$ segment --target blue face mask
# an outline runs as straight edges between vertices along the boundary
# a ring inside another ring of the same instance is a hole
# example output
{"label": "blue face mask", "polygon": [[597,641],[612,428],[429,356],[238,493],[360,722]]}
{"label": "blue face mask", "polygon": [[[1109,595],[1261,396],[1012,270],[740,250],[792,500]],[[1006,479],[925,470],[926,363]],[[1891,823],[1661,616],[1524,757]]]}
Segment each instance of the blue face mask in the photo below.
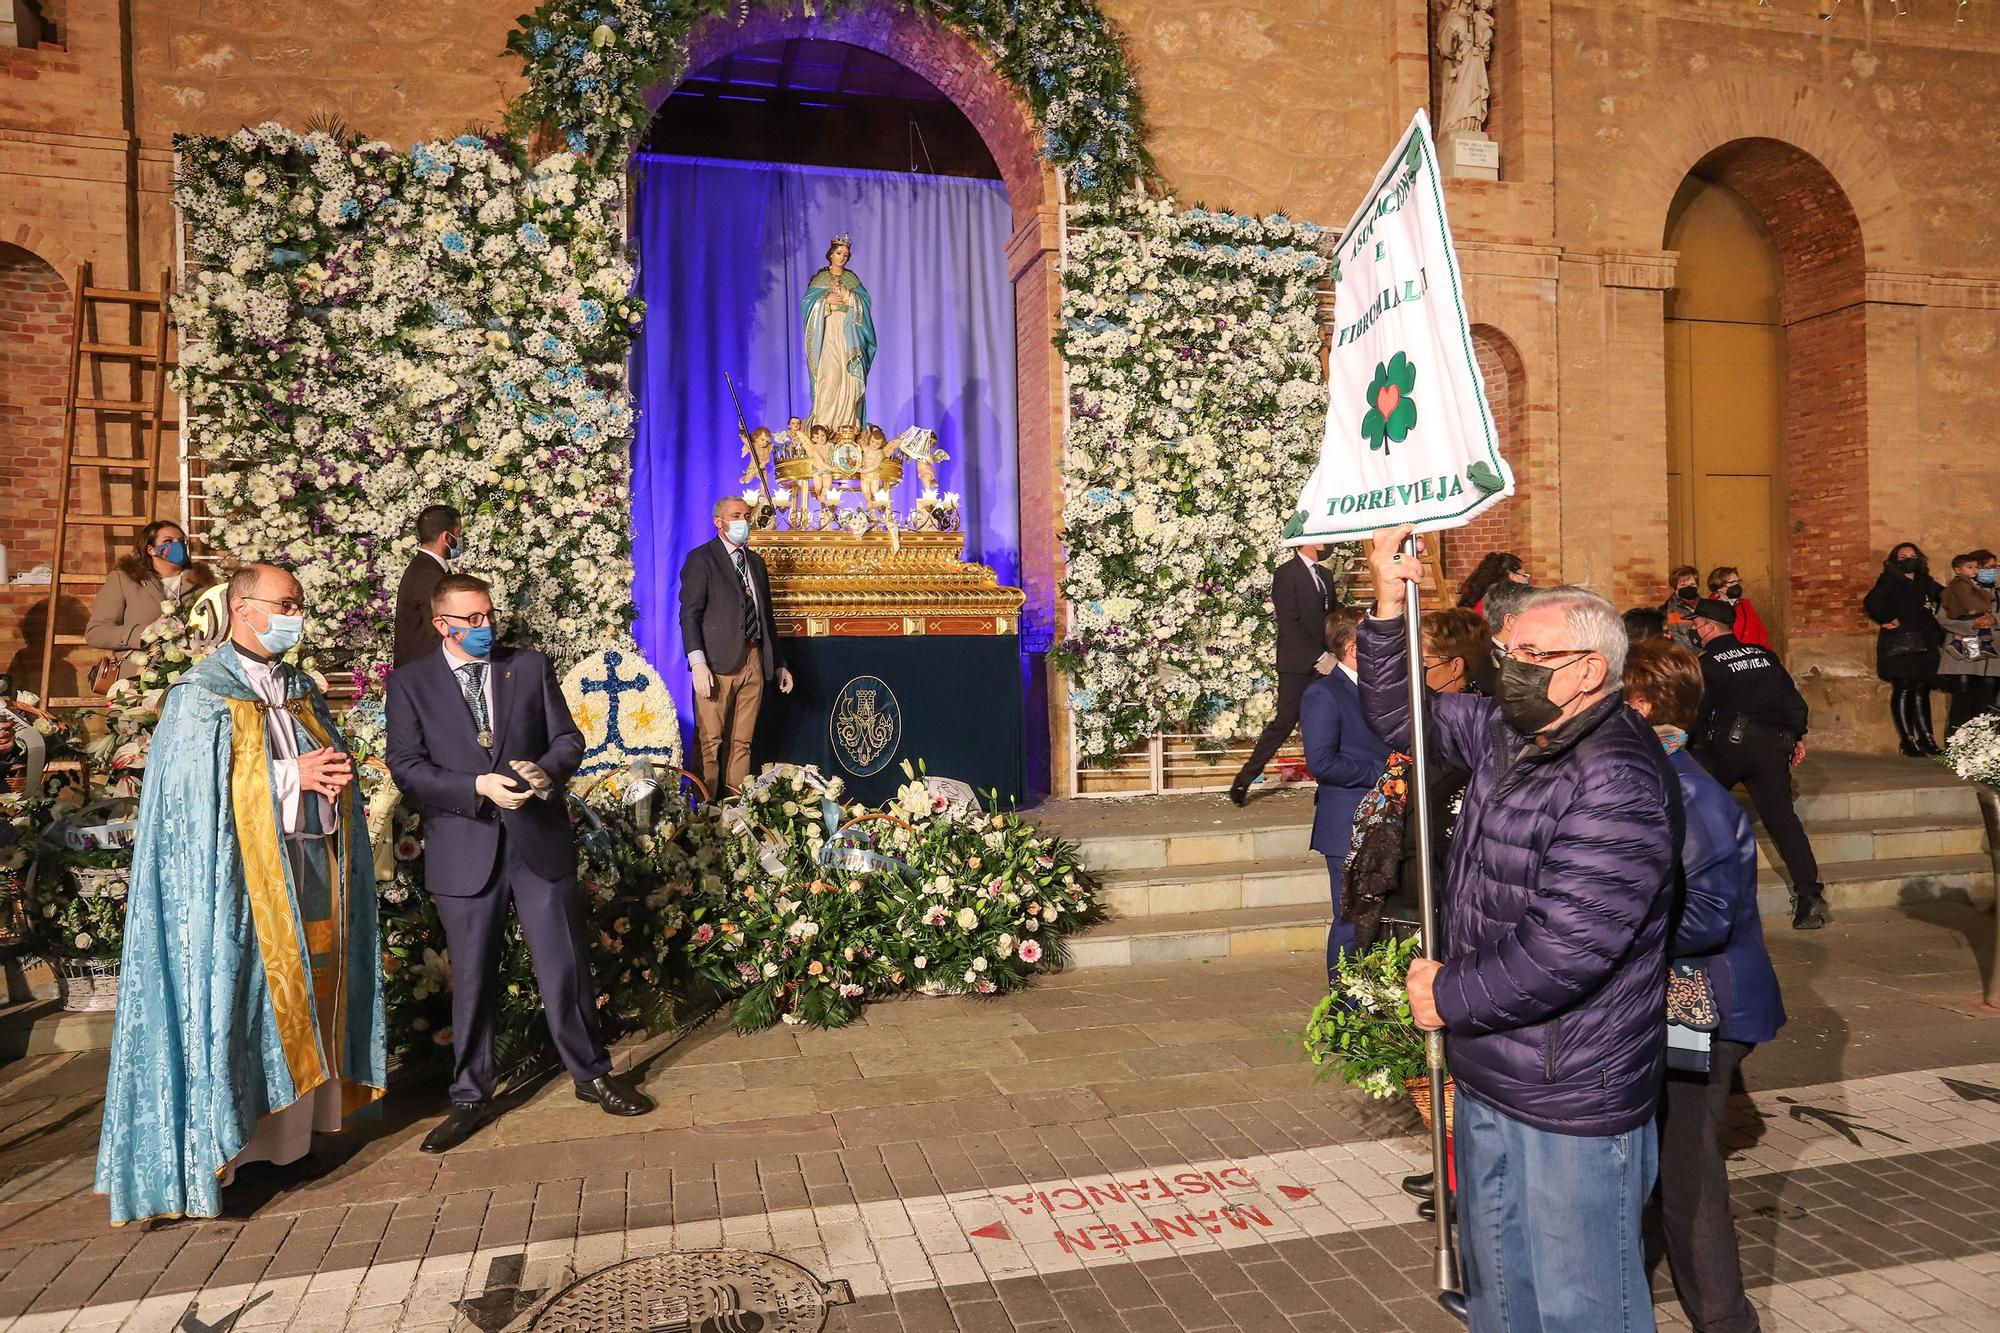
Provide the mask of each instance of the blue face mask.
{"label": "blue face mask", "polygon": [[289,615],[270,614],[267,628],[255,633],[260,646],[267,654],[276,657],[287,653],[301,641],[305,622],[302,615]]}
{"label": "blue face mask", "polygon": [[725,532],[727,539],[733,544],[740,546],[747,542],[749,531],[749,522],[743,518],[728,523]]}
{"label": "blue face mask", "polygon": [[461,536],[454,535],[449,540],[445,549],[445,558],[454,564],[464,556],[465,546]]}
{"label": "blue face mask", "polygon": [[157,555],[177,568],[185,567],[188,562],[188,552],[184,541],[176,540],[165,543],[158,548]]}
{"label": "blue face mask", "polygon": [[494,629],[489,625],[468,628],[464,627],[453,627],[450,632],[458,647],[469,656],[482,659],[489,656],[494,640]]}
{"label": "blue face mask", "polygon": [[1989,567],[1978,570],[1975,576],[1976,582],[1981,585],[1990,587],[1995,586],[1996,582],[2000,582],[2000,568]]}

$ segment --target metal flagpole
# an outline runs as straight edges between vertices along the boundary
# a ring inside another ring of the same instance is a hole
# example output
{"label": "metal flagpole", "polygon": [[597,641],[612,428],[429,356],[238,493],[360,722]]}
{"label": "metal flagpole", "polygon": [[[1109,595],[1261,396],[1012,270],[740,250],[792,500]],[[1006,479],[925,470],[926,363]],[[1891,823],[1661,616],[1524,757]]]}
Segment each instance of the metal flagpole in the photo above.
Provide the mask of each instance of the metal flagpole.
{"label": "metal flagpole", "polygon": [[[1406,583],[1405,622],[1412,757],[1410,807],[1416,819],[1421,917],[1421,952],[1423,959],[1439,959],[1437,886],[1434,882],[1426,716],[1422,668],[1421,569],[1418,540],[1413,534],[1404,541],[1403,557],[1417,564],[1417,576]],[[1425,1048],[1432,1105],[1431,1130],[1435,1248],[1434,1284],[1440,1306],[1463,1321],[1467,1315],[1451,1220],[1443,1035],[1442,1030],[1425,1032]]]}

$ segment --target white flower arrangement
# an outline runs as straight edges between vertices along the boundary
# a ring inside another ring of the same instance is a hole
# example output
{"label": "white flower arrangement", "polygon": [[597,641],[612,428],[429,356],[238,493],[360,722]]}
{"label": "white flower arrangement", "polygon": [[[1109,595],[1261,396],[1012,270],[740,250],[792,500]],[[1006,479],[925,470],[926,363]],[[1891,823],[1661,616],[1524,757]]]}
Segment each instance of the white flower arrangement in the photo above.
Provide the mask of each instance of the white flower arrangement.
{"label": "white flower arrangement", "polygon": [[622,633],[630,614],[629,448],[633,425],[624,364],[639,306],[629,296],[634,273],[621,241],[622,188],[617,179],[588,173],[566,152],[520,168],[508,145],[469,135],[397,153],[384,143],[353,143],[265,124],[222,139],[182,138],[175,197],[190,225],[190,251],[199,268],[174,300],[184,344],[177,382],[190,401],[189,446],[210,465],[206,501],[215,519],[214,542],[246,559],[282,559],[297,566],[320,633],[353,653],[358,675],[380,684],[389,652],[394,572],[411,554],[413,517],[426,503],[449,501],[465,512],[470,567],[492,579],[505,613],[562,663]]}
{"label": "white flower arrangement", "polygon": [[1070,410],[1064,457],[1067,633],[1055,662],[1068,674],[1081,757],[1102,762],[1157,731],[1190,730],[1220,738],[1248,734],[1268,716],[1274,631],[1267,593],[1285,519],[1317,457],[1323,420],[1317,286],[1329,273],[1318,227],[1276,215],[1265,218],[1180,208],[1170,199],[1143,199],[1080,212],[1072,221],[1064,267],[1060,350],[1065,360]]}
{"label": "white flower arrangement", "polygon": [[1959,726],[1947,743],[1940,761],[1962,779],[2000,789],[2000,714],[1987,711]]}

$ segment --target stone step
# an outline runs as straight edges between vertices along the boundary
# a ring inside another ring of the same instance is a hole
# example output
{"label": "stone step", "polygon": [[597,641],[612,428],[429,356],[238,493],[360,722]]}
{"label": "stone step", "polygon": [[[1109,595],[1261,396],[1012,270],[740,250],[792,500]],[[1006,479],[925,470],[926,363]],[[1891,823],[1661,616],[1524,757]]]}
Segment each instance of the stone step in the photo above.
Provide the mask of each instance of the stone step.
{"label": "stone step", "polygon": [[[1231,862],[1114,870],[1103,873],[1103,901],[1116,918],[1133,918],[1327,903],[1329,891],[1323,859],[1307,850],[1297,854]],[[1902,862],[1966,856],[1983,861],[1986,835],[1978,819],[1924,816],[1874,820],[1835,820],[1816,823],[1807,829],[1825,875],[1837,866],[1898,865]],[[1760,875],[1770,875],[1782,866],[1775,850],[1759,829],[1758,862]],[[1861,879],[1858,870],[1847,878]]]}
{"label": "stone step", "polygon": [[[1291,904],[1122,916],[1114,905],[1112,918],[1068,942],[1071,968],[1135,965],[1304,950],[1323,951],[1328,920],[1325,877],[1319,875],[1313,899]],[[1933,901],[1991,903],[1996,895],[1991,861],[1983,854],[1824,863],[1821,868],[1833,913]],[[1788,888],[1781,874],[1766,870],[1759,875],[1759,906],[1769,929],[1788,928],[1791,908]]]}
{"label": "stone step", "polygon": [[[1866,860],[1876,857],[1938,856],[1977,852],[1984,847],[1984,828],[1973,787],[1950,783],[1898,791],[1853,792],[1802,797],[1796,807],[1822,861]],[[1141,834],[1091,833],[1078,839],[1084,864],[1103,874],[1216,868],[1226,876],[1240,875],[1246,865],[1288,860],[1298,863],[1317,860],[1310,847],[1312,809],[1308,801],[1293,796],[1260,819],[1247,818],[1211,829],[1191,819],[1187,830]],[[1760,866],[1778,864],[1752,813],[1760,844]]]}
{"label": "stone step", "polygon": [[34,1000],[0,1008],[0,1061],[52,1054],[108,1049],[111,1043],[114,1011],[75,1012],[64,1010],[56,1000]]}
{"label": "stone step", "polygon": [[[1940,813],[1861,819],[1814,819],[1805,824],[1816,858],[1823,863],[1882,861],[1978,854],[1986,851],[1985,827],[1976,809],[1969,812]],[[1754,814],[1751,823],[1758,834],[1759,869],[1773,868],[1783,864]]]}

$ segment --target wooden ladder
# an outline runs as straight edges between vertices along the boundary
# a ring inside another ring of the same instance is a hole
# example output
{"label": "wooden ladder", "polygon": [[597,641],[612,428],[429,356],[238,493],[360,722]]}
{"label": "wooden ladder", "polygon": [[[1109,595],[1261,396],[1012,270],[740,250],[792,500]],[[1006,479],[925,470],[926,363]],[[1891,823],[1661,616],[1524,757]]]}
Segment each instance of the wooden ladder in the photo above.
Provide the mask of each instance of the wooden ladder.
{"label": "wooden ladder", "polygon": [[[68,571],[65,566],[73,528],[138,532],[153,522],[160,485],[162,432],[180,424],[166,419],[166,385],[172,360],[170,324],[171,272],[162,270],[157,292],[98,287],[93,282],[91,264],[84,263],[75,277],[71,349],[58,477],[56,525],[42,657],[41,693],[45,706],[78,706],[100,702],[92,696],[50,698],[57,649],[85,645],[85,635],[57,633],[64,589],[101,588],[105,576]],[[142,506],[132,513],[71,511],[78,498],[72,480],[75,470],[132,473],[144,478]],[[143,446],[141,454],[122,456],[77,449],[78,413],[89,413],[93,421],[117,417],[136,421]],[[133,400],[91,396],[103,382],[94,371],[106,363],[136,365],[146,385]],[[101,341],[95,312],[106,305],[134,310],[132,343]],[[146,312],[154,312],[151,342],[135,331],[144,328]]]}

